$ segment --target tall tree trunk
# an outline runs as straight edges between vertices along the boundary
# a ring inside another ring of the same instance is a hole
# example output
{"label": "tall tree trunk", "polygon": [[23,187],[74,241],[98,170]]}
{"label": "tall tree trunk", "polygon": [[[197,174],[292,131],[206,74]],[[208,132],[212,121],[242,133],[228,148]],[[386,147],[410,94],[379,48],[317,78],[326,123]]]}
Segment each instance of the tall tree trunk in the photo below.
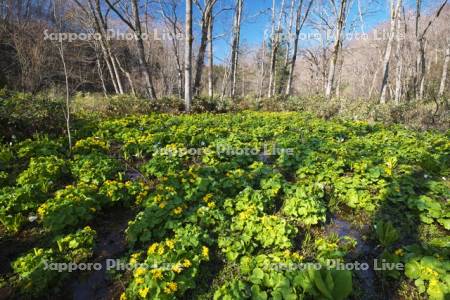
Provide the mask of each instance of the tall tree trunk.
{"label": "tall tree trunk", "polygon": [[[395,96],[395,104],[399,106],[402,96],[402,87],[403,67],[404,69],[403,62],[403,56],[402,52],[403,48],[403,42],[401,38],[400,30],[401,28],[402,20],[399,15],[397,26],[397,39],[396,56],[397,62],[396,73]],[[406,37],[407,31],[407,27],[405,14],[403,8],[403,15],[404,31]]]}
{"label": "tall tree trunk", "polygon": [[183,68],[180,57],[179,42],[178,35],[181,31],[178,26],[177,7],[177,2],[175,1],[170,2],[171,12],[173,13],[169,16],[165,11],[162,1],[160,1],[161,13],[167,24],[170,29],[169,33],[171,37],[171,43],[173,50],[175,58],[178,84],[177,90],[178,96],[181,100],[183,97]]}
{"label": "tall tree trunk", "polygon": [[121,64],[118,58],[116,56],[115,58],[116,62],[120,69],[125,75],[128,81],[131,91],[132,95],[135,96],[136,96],[136,94],[134,86],[132,79],[131,74],[127,71],[125,69]]}
{"label": "tall tree trunk", "polygon": [[294,74],[297,57],[298,50],[299,36],[302,28],[308,16],[312,6],[313,2],[313,0],[310,1],[304,16],[303,21],[301,17],[302,16],[303,0],[300,0],[300,1],[299,5],[297,9],[296,22],[296,26],[295,39],[293,45],[293,50],[292,57],[290,62],[289,73],[288,77],[286,90],[285,94],[290,95],[292,91],[293,76]]}
{"label": "tall tree trunk", "polygon": [[113,67],[112,58],[112,54],[111,47],[108,41],[106,36],[106,32],[108,28],[101,11],[100,1],[96,0],[95,7],[91,0],[86,1],[88,2],[89,12],[79,1],[75,0],[75,2],[86,14],[91,19],[96,32],[100,34],[100,38],[97,45],[100,46],[103,58],[107,66],[108,71],[116,94],[122,93],[119,87],[117,76],[117,69]]}
{"label": "tall tree trunk", "polygon": [[[66,122],[66,127],[68,139],[69,150],[70,152],[72,148],[71,125],[71,116],[70,103],[69,80],[69,76],[65,58],[64,47],[62,38],[60,40],[59,46],[58,48],[63,67],[64,74],[65,78],[65,89],[66,93],[65,102],[66,107],[65,108],[64,114]],[[60,33],[62,30],[62,24],[61,19],[57,17],[56,6],[58,5],[54,2],[53,10],[54,16],[59,28],[58,29]]]}
{"label": "tall tree trunk", "polygon": [[258,104],[262,97],[264,81],[265,73],[265,68],[266,50],[266,43],[265,38],[263,39],[262,52],[260,74],[260,78],[258,94]]}
{"label": "tall tree trunk", "polygon": [[294,14],[295,4],[296,0],[291,0],[289,16],[288,35],[285,57],[284,64],[284,70],[287,71],[288,69],[289,60],[291,48],[291,45],[293,41],[292,34],[293,27],[294,21]]}
{"label": "tall tree trunk", "polygon": [[142,66],[145,80],[148,92],[151,99],[157,99],[155,88],[153,82],[153,77],[150,70],[148,63],[146,59],[144,43],[142,37],[142,31],[139,12],[138,4],[138,0],[131,0],[133,14],[134,22],[134,27],[137,40],[138,55],[139,63]]}
{"label": "tall tree trunk", "polygon": [[104,79],[103,72],[101,66],[100,59],[99,61],[98,55],[96,61],[97,66],[97,70],[102,84],[102,87],[104,94],[105,97],[108,97],[107,91]]}
{"label": "tall tree trunk", "polygon": [[445,55],[445,59],[444,61],[442,74],[438,96],[439,98],[443,98],[445,90],[447,79],[448,71],[450,60],[450,43],[449,43],[446,50]]}
{"label": "tall tree trunk", "polygon": [[382,72],[383,76],[381,88],[380,93],[380,103],[385,104],[386,102],[387,86],[389,78],[390,64],[391,55],[393,43],[395,38],[396,28],[399,29],[398,26],[397,21],[400,14],[401,4],[402,6],[402,0],[397,0],[397,5],[394,5],[394,0],[391,0],[391,22],[389,38],[387,44],[385,51],[383,62],[383,67]]}
{"label": "tall tree trunk", "polygon": [[120,74],[117,67],[116,62],[116,60],[113,55],[110,54],[111,58],[112,65],[117,82],[118,90],[119,90],[119,94],[124,94],[124,91],[121,79]]}
{"label": "tall tree trunk", "polygon": [[[269,89],[268,96],[269,98],[273,96],[275,92],[276,88],[276,60],[278,52],[279,46],[279,40],[281,28],[281,24],[282,16],[284,10],[285,0],[282,0],[280,12],[279,14],[277,27],[273,37],[272,38],[272,47],[270,72],[269,81]],[[272,12],[273,21],[271,22],[274,22],[275,9],[275,5],[273,5],[273,14]]]}
{"label": "tall tree trunk", "polygon": [[185,40],[185,95],[184,100],[185,98],[185,108],[187,113],[190,113],[192,100],[192,51],[193,36],[192,35],[192,0],[186,0],[186,20],[185,29],[186,33]]}
{"label": "tall tree trunk", "polygon": [[333,88],[335,80],[336,65],[338,57],[342,42],[342,33],[344,28],[346,16],[347,0],[341,0],[341,3],[338,16],[334,47],[333,48],[332,56],[330,60],[329,70],[327,82],[325,95],[328,100],[331,100]]}
{"label": "tall tree trunk", "polygon": [[211,17],[211,21],[209,22],[208,31],[208,66],[209,64],[208,71],[208,94],[210,99],[213,99],[214,95],[214,91],[213,72],[214,61],[213,44],[213,23],[214,21],[212,15]]}
{"label": "tall tree trunk", "polygon": [[194,81],[193,90],[194,95],[199,95],[201,86],[201,81],[203,70],[206,50],[208,42],[208,33],[209,25],[212,21],[213,8],[217,0],[207,0],[205,7],[202,13],[201,28],[201,39],[200,43],[199,52],[197,56],[196,65],[196,69],[195,67],[196,72]]}
{"label": "tall tree trunk", "polygon": [[243,2],[245,0],[237,0],[235,16],[233,30],[232,53],[231,58],[231,73],[230,71],[231,79],[231,97],[234,99],[236,96],[237,74],[239,58],[240,36],[241,22],[242,18]]}
{"label": "tall tree trunk", "polygon": [[414,78],[414,88],[416,97],[418,100],[422,100],[424,95],[425,85],[426,62],[425,51],[426,39],[426,35],[431,26],[435,20],[437,20],[445,7],[448,1],[449,0],[444,0],[436,12],[435,17],[430,17],[427,25],[421,33],[419,30],[419,25],[421,13],[422,0],[416,0],[416,7],[415,28],[415,32],[417,48],[418,52],[416,62],[416,70]]}

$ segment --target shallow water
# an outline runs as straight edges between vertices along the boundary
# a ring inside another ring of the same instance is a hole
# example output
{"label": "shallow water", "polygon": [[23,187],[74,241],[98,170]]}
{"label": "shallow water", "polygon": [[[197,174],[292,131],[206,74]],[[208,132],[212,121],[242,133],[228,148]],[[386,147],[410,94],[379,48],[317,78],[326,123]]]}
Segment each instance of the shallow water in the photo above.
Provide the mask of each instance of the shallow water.
{"label": "shallow water", "polygon": [[[363,238],[364,233],[354,228],[351,223],[337,217],[334,217],[330,223],[326,227],[326,231],[328,234],[335,233],[340,237],[349,236],[357,241],[356,247],[348,254],[347,259],[349,261],[357,261],[361,263],[366,263],[371,267],[367,270],[359,270],[353,271],[357,278],[356,278],[360,285],[362,295],[364,299],[382,299],[382,297],[377,291],[378,289],[375,271],[373,269],[373,261],[376,256],[375,251],[375,245],[372,245]],[[367,225],[362,229],[365,233],[370,230],[369,226]]]}

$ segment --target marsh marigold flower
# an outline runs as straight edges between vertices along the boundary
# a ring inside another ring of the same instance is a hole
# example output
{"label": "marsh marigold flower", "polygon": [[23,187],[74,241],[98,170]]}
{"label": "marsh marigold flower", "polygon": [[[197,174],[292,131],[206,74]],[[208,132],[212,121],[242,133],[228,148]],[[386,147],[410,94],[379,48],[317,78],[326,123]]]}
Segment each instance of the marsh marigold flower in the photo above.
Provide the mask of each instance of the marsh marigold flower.
{"label": "marsh marigold flower", "polygon": [[175,242],[172,240],[168,240],[166,241],[166,245],[169,249],[173,249],[175,245]]}
{"label": "marsh marigold flower", "polygon": [[181,264],[179,263],[175,264],[172,268],[172,271],[176,273],[180,273],[183,269]]}
{"label": "marsh marigold flower", "polygon": [[193,264],[187,259],[186,258],[183,262],[183,266],[186,268],[188,268]]}
{"label": "marsh marigold flower", "polygon": [[209,258],[209,248],[205,246],[203,246],[202,249],[202,255],[207,258]]}
{"label": "marsh marigold flower", "polygon": [[163,276],[161,269],[155,269],[151,270],[151,271],[153,279],[157,280],[162,278]]}
{"label": "marsh marigold flower", "polygon": [[146,298],[149,291],[149,288],[147,287],[145,288],[143,288],[139,290],[139,294],[142,298]]}
{"label": "marsh marigold flower", "polygon": [[145,275],[146,271],[144,268],[140,267],[138,268],[137,268],[134,274],[135,277],[139,277]]}
{"label": "marsh marigold flower", "polygon": [[158,247],[158,243],[153,243],[148,249],[147,253],[148,255],[153,254],[155,253]]}
{"label": "marsh marigold flower", "polygon": [[168,294],[171,294],[177,291],[178,287],[177,288],[177,283],[173,282],[169,282],[164,289],[164,292]]}

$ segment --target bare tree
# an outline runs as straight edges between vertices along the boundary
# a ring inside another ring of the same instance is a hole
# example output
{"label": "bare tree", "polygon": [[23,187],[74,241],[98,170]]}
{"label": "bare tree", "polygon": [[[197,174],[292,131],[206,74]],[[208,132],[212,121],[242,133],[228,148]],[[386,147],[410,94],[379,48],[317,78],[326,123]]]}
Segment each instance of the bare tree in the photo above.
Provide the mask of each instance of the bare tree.
{"label": "bare tree", "polygon": [[293,50],[292,57],[290,63],[289,73],[287,83],[286,91],[286,95],[290,95],[292,90],[292,86],[293,78],[297,57],[299,38],[300,33],[304,24],[307,19],[312,6],[314,1],[312,0],[308,2],[306,12],[302,18],[304,0],[300,0],[297,10],[296,20],[295,39],[293,45]]}
{"label": "bare tree", "polygon": [[134,32],[137,44],[138,56],[139,63],[141,67],[143,72],[147,90],[147,92],[151,99],[157,99],[155,87],[153,81],[153,77],[148,63],[146,57],[144,44],[142,36],[142,28],[140,19],[139,8],[139,4],[137,0],[131,0],[131,6],[133,19],[133,23],[125,17],[125,14],[120,12],[116,6],[117,2],[115,1],[113,5],[110,0],[105,0],[108,5],[127,26]]}
{"label": "bare tree", "polygon": [[[175,58],[176,67],[177,71],[178,91],[178,96],[182,99],[183,89],[183,68],[180,56],[180,48],[178,36],[182,32],[179,27],[178,14],[177,16],[178,0],[170,0],[165,3],[160,0],[159,2],[161,9],[161,13],[166,23],[169,28],[169,32],[171,36],[171,43]],[[168,7],[169,12],[166,12],[166,7]]]}
{"label": "bare tree", "polygon": [[185,31],[185,64],[184,62],[185,68],[185,109],[188,114],[191,110],[192,96],[192,46],[193,41],[192,26],[192,0],[186,0],[186,15],[185,20],[186,18]]}
{"label": "bare tree", "polygon": [[231,97],[235,99],[236,93],[237,78],[237,74],[239,59],[240,35],[241,29],[241,25],[243,8],[243,4],[244,0],[236,0],[236,4],[234,20],[233,31],[232,49],[231,58],[231,68],[230,72],[231,78]]}
{"label": "bare tree", "polygon": [[273,96],[276,88],[276,82],[275,84],[276,76],[276,60],[280,44],[281,26],[282,15],[284,11],[285,1],[286,0],[282,0],[281,5],[280,11],[279,13],[277,26],[274,33],[275,15],[275,1],[273,1],[272,12],[272,32],[273,34],[271,38],[272,45],[271,46],[272,48],[270,64],[270,72],[269,79],[268,96],[269,98]]}
{"label": "bare tree", "polygon": [[[331,100],[332,92],[335,80],[336,64],[338,60],[339,54],[342,44],[342,35],[345,25],[348,0],[340,0],[339,11],[337,14],[335,34],[335,39],[331,59],[330,58],[328,77],[326,87],[325,95],[328,100]],[[337,12],[336,1],[330,0],[333,5],[335,13]]]}
{"label": "bare tree", "polygon": [[445,52],[445,59],[444,61],[442,74],[438,96],[439,98],[443,98],[445,90],[447,79],[448,70],[450,62],[450,42],[449,42]]}
{"label": "bare tree", "polygon": [[201,37],[199,51],[197,56],[196,65],[196,71],[193,88],[193,93],[198,96],[200,92],[201,79],[203,71],[206,50],[208,42],[208,30],[213,19],[213,12],[214,6],[218,0],[205,0],[205,6],[203,7],[198,0],[194,0],[194,2],[198,7],[201,12],[202,17],[201,18]]}
{"label": "bare tree", "polygon": [[213,29],[214,17],[212,16],[210,21],[208,25],[208,95],[210,99],[213,99],[214,95],[214,91],[213,72],[214,59],[213,46]]}
{"label": "bare tree", "polygon": [[392,0],[390,5],[391,9],[391,17],[390,32],[388,40],[386,47],[382,66],[383,72],[382,71],[383,76],[380,94],[380,103],[382,104],[386,103],[386,97],[389,74],[390,65],[391,53],[395,36],[395,32],[399,30],[398,25],[398,21],[402,4],[402,0],[397,0],[396,6],[394,3],[394,0]]}
{"label": "bare tree", "polygon": [[[64,115],[66,122],[66,127],[68,139],[69,151],[72,147],[71,128],[71,116],[70,103],[69,80],[68,69],[66,63],[64,48],[63,41],[64,40],[60,39],[58,47],[59,54],[62,62],[65,80],[65,90],[66,94],[65,101],[66,106],[64,111]],[[55,0],[53,4],[54,15],[55,21],[57,25],[60,33],[62,30],[62,17],[57,15],[61,14],[56,12],[57,10],[62,11],[61,2],[57,3]]]}
{"label": "bare tree", "polygon": [[443,1],[437,10],[435,16],[431,17],[426,27],[420,32],[420,20],[421,16],[422,0],[416,0],[416,9],[415,28],[415,32],[417,48],[416,70],[415,74],[414,83],[414,88],[416,92],[416,98],[420,100],[423,99],[425,86],[426,60],[425,53],[426,35],[431,26],[437,18],[438,19],[442,11],[447,4],[448,0]]}
{"label": "bare tree", "polygon": [[[398,106],[402,97],[402,81],[404,65],[403,52],[403,46],[404,42],[401,38],[401,30],[402,20],[399,15],[397,26],[397,37],[396,58],[397,62],[396,71],[395,97],[395,102]],[[405,37],[407,33],[407,27],[405,13],[403,8],[403,24]]]}

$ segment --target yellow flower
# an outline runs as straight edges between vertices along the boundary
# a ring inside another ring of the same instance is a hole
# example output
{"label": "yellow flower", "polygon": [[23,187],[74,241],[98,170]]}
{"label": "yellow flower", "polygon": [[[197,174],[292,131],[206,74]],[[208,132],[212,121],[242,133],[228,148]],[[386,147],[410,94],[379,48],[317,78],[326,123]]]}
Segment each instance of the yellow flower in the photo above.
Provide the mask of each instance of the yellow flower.
{"label": "yellow flower", "polygon": [[182,207],[178,207],[174,209],[173,208],[173,213],[177,215],[181,214],[183,210]]}
{"label": "yellow flower", "polygon": [[283,256],[286,258],[288,258],[291,254],[289,250],[285,250],[283,253]]}
{"label": "yellow flower", "polygon": [[404,254],[404,250],[401,248],[400,248],[395,251],[395,255],[399,256],[403,256]]}
{"label": "yellow flower", "polygon": [[180,263],[175,264],[172,268],[172,272],[173,271],[176,273],[180,273],[183,269]]}
{"label": "yellow flower", "polygon": [[214,196],[210,193],[206,194],[203,198],[203,201],[206,202],[207,202]]}
{"label": "yellow flower", "polygon": [[127,300],[127,297],[125,293],[122,293],[120,297],[120,300]]}
{"label": "yellow flower", "polygon": [[214,202],[209,202],[207,205],[208,207],[212,209],[216,207],[214,206],[216,206]]}
{"label": "yellow flower", "polygon": [[167,294],[171,294],[177,291],[177,287],[178,288],[176,283],[174,282],[169,282],[164,289],[164,292]]}
{"label": "yellow flower", "polygon": [[141,277],[139,277],[135,279],[136,284],[139,285],[144,283],[144,279]]}
{"label": "yellow flower", "polygon": [[164,245],[162,244],[160,244],[158,249],[158,253],[159,255],[163,255],[164,253]]}
{"label": "yellow flower", "polygon": [[183,266],[186,268],[188,268],[192,265],[190,261],[187,259],[186,258],[183,262]]}
{"label": "yellow flower", "polygon": [[157,280],[162,278],[163,276],[161,269],[155,269],[151,270],[151,271],[153,279]]}
{"label": "yellow flower", "polygon": [[173,249],[175,245],[175,242],[172,240],[168,240],[167,239],[166,244],[169,249]]}
{"label": "yellow flower", "polygon": [[158,243],[153,243],[148,249],[147,254],[149,255],[155,253],[158,246]]}
{"label": "yellow flower", "polygon": [[209,257],[209,251],[208,247],[204,246],[202,248],[202,255],[207,258]]}
{"label": "yellow flower", "polygon": [[293,258],[299,260],[303,260],[304,257],[297,252],[294,252],[292,255]]}
{"label": "yellow flower", "polygon": [[146,298],[147,295],[149,291],[149,288],[147,287],[145,288],[143,288],[139,290],[139,294],[142,298]]}
{"label": "yellow flower", "polygon": [[166,205],[166,204],[167,203],[163,202],[159,204],[159,206],[162,210]]}
{"label": "yellow flower", "polygon": [[135,277],[139,277],[145,275],[146,271],[144,268],[140,267],[138,268],[137,268],[134,274]]}

